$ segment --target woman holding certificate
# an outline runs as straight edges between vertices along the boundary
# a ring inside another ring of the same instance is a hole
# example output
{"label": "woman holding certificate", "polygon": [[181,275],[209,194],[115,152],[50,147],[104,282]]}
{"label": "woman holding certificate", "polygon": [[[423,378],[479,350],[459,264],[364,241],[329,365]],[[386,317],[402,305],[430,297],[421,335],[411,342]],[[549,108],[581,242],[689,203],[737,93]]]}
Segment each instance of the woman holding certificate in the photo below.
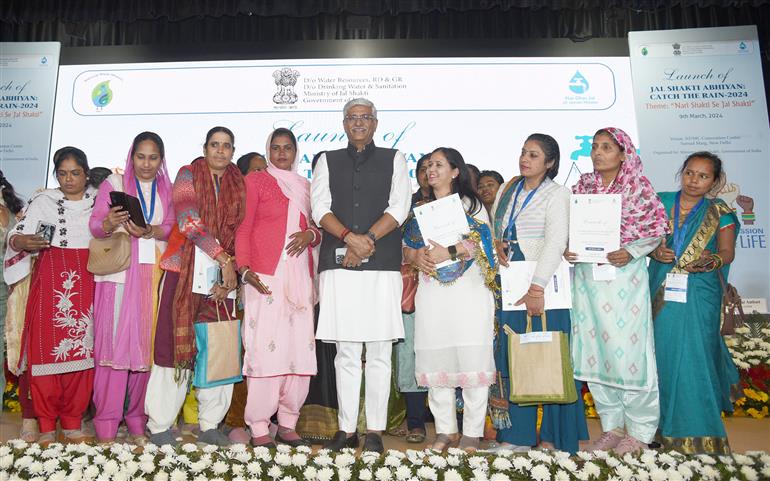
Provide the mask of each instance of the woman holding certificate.
{"label": "woman holding certificate", "polygon": [[[172,198],[177,221],[171,232],[167,248],[159,265],[165,272],[162,282],[154,342],[154,362],[148,383],[145,405],[152,442],[157,445],[176,444],[171,428],[185,399],[196,355],[195,323],[227,318],[233,304],[227,295],[237,287],[237,275],[234,256],[236,231],[245,214],[245,189],[243,176],[232,160],[234,149],[234,134],[226,127],[214,127],[207,133],[203,149],[204,156],[181,168],[173,184]],[[200,429],[198,443],[227,445],[231,442],[218,428],[230,405],[233,384],[196,388]],[[218,263],[222,281],[214,285],[208,295],[193,292],[196,256],[208,256],[199,260],[202,265],[207,258]],[[234,343],[233,350],[239,349]]]}
{"label": "woman holding certificate", "polygon": [[[658,194],[669,216],[672,234],[652,252],[649,270],[653,309],[656,358],[658,368],[661,410],[659,439],[666,449],[675,449],[686,454],[703,453],[729,454],[730,450],[720,413],[734,410],[730,398],[730,387],[739,382],[739,376],[731,356],[720,334],[720,322],[722,291],[720,276],[727,278],[730,264],[734,258],[739,225],[736,215],[725,202],[712,196],[725,184],[721,158],[709,152],[696,152],[689,156],[680,170],[681,188],[680,192],[663,192]],[[675,291],[671,288],[680,278],[685,291]]]}
{"label": "woman holding certificate", "polygon": [[[455,244],[444,245],[422,236],[415,212],[419,207],[413,207],[404,229],[404,259],[421,271],[415,302],[415,375],[419,385],[428,387],[429,406],[434,416],[437,436],[432,448],[441,451],[451,446],[457,446],[470,451],[477,450],[484,428],[489,386],[494,383],[493,335],[494,309],[493,297],[495,256],[487,215],[470,182],[466,165],[460,153],[452,148],[439,148],[432,152],[426,166],[432,200],[423,207],[444,200],[452,202],[451,196],[456,193],[461,200],[456,204],[461,221],[464,213],[467,233]],[[461,440],[457,426],[455,390],[461,386],[464,404],[463,435]],[[437,224],[448,224],[442,219],[432,219]]]}
{"label": "woman holding certificate", "polygon": [[[125,166],[125,175],[112,174],[101,184],[89,225],[94,238],[107,238],[119,229],[127,231],[130,236],[131,259],[127,270],[95,277],[96,286],[94,308],[94,347],[95,367],[93,400],[96,410],[94,422],[97,438],[102,442],[109,442],[115,439],[120,422],[125,419],[132,442],[139,444],[146,442],[145,431],[147,419],[144,408],[146,389],[152,363],[152,340],[158,301],[157,292],[161,275],[158,260],[166,246],[166,240],[176,219],[171,201],[171,183],[166,168],[163,140],[154,132],[142,132],[134,138]],[[130,220],[128,211],[119,206],[110,207],[110,194],[113,190],[139,197],[147,228],[140,227]]]}
{"label": "woman holding certificate", "polygon": [[[552,136],[537,133],[529,136],[522,148],[519,163],[520,175],[501,188],[493,209],[495,238],[497,242],[500,265],[507,266],[524,260],[537,262],[529,290],[517,303],[526,305],[526,310],[497,311],[500,324],[495,349],[495,359],[504,393],[509,393],[508,354],[508,336],[503,330],[504,325],[510,326],[517,334],[526,333],[527,316],[532,316],[532,332],[542,330],[542,313],[547,313],[547,327],[549,331],[559,330],[570,334],[570,314],[568,309],[554,309],[545,311],[544,294],[545,288],[562,261],[562,255],[567,245],[568,234],[570,190],[552,181],[558,173],[560,153],[558,144]],[[543,417],[540,435],[541,446],[576,453],[580,439],[589,439],[582,399],[579,395],[577,401],[569,404],[543,404]],[[496,431],[500,450],[529,449],[537,444],[537,406],[521,406],[509,402],[508,407],[509,427]],[[578,393],[582,383],[576,381]]]}
{"label": "woman holding certificate", "polygon": [[[647,178],[642,175],[642,164],[630,137],[619,128],[606,128],[596,132],[593,139],[591,156],[595,172],[584,174],[573,188],[573,194],[618,194],[621,200],[620,231],[620,249],[606,254],[607,264],[577,263],[575,267],[572,316],[573,324],[572,352],[576,378],[588,382],[602,424],[603,434],[593,445],[593,449],[622,453],[638,451],[652,441],[658,426],[659,406],[647,270],[645,256],[655,248],[666,233],[668,226],[664,209]],[[568,251],[564,256],[571,262],[575,262],[578,256]]]}

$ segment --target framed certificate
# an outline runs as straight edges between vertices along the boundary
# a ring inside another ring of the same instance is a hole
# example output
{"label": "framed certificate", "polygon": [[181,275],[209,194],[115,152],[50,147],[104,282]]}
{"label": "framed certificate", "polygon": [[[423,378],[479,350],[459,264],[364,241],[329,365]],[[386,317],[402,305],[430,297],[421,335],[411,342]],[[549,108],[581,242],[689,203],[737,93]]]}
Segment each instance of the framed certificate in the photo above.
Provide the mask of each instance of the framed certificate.
{"label": "framed certificate", "polygon": [[[429,241],[431,240],[445,247],[456,244],[462,237],[470,232],[465,210],[461,199],[457,193],[452,195],[415,207],[414,212],[419,227],[426,246],[431,246]],[[437,269],[460,261],[448,260],[436,265]]]}
{"label": "framed certificate", "polygon": [[622,199],[620,194],[572,194],[570,202],[569,250],[577,255],[577,262],[588,263],[607,263],[607,253],[617,251],[620,247],[620,231]]}

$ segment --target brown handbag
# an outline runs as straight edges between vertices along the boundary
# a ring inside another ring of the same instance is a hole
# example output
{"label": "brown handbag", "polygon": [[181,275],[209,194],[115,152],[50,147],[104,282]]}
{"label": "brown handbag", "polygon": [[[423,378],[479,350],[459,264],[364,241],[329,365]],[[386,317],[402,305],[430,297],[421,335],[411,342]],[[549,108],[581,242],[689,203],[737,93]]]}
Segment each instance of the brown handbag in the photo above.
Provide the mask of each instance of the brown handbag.
{"label": "brown handbag", "polygon": [[744,325],[745,317],[742,306],[741,297],[734,286],[728,283],[722,274],[721,270],[717,270],[717,272],[723,292],[722,299],[722,325],[720,335],[731,335],[735,334],[735,329]]}
{"label": "brown handbag", "polygon": [[111,236],[103,238],[94,238],[89,243],[89,255],[87,267],[88,271],[96,275],[107,275],[117,273],[129,268],[131,256],[131,244],[129,235],[124,232],[115,232]]}
{"label": "brown handbag", "polygon": [[415,297],[418,281],[418,271],[410,264],[401,264],[401,271],[403,287],[401,305],[402,313],[410,314],[415,311]]}

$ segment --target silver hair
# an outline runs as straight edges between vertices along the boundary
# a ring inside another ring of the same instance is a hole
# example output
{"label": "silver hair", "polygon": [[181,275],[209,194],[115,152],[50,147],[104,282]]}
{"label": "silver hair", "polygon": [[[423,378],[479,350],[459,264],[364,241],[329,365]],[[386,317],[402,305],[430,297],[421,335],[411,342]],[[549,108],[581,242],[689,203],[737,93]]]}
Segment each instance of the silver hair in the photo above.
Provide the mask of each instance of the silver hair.
{"label": "silver hair", "polygon": [[348,101],[345,105],[343,109],[343,116],[346,116],[348,112],[352,107],[360,105],[363,106],[368,107],[372,109],[372,115],[377,119],[377,112],[376,108],[372,102],[364,98],[355,98]]}

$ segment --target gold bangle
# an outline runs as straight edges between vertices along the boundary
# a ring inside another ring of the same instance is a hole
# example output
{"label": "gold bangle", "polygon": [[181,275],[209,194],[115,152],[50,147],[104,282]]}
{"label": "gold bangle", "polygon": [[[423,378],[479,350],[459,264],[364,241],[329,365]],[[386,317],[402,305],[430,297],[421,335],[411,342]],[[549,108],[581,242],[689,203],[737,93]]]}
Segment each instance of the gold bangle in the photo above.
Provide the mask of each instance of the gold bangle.
{"label": "gold bangle", "polygon": [[220,268],[223,268],[230,264],[232,260],[232,257],[228,255],[227,260],[221,263],[220,264]]}

